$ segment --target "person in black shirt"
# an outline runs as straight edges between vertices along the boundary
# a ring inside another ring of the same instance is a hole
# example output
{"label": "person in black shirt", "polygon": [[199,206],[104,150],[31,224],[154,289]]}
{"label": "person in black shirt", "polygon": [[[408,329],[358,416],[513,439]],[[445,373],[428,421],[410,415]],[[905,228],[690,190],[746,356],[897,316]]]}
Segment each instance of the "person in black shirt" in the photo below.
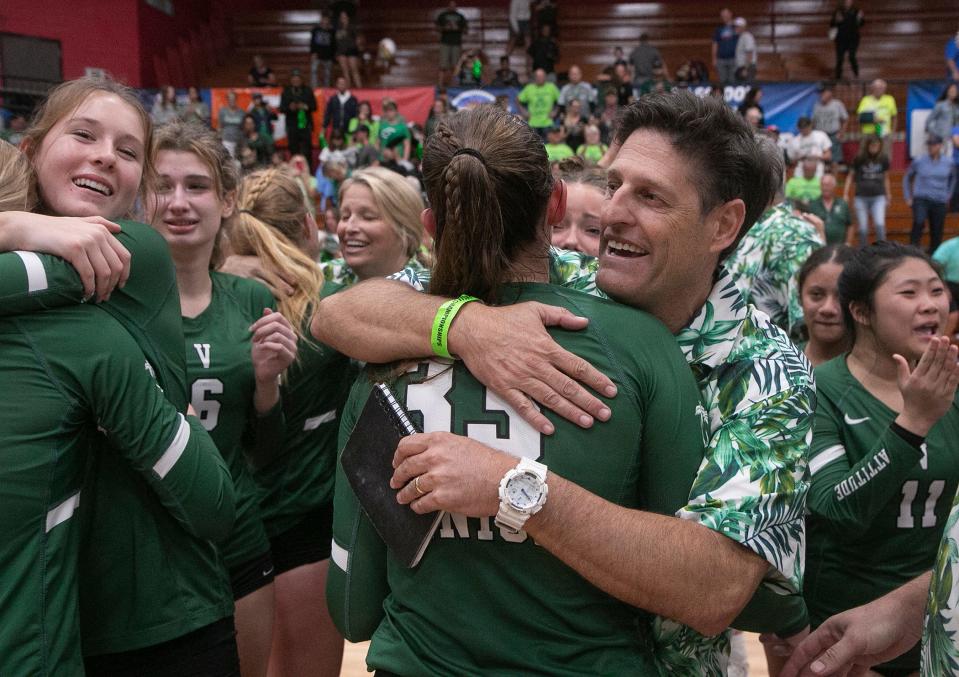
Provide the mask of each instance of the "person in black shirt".
{"label": "person in black shirt", "polygon": [[347,88],[346,77],[340,76],[336,80],[336,93],[329,97],[325,108],[322,126],[323,130],[330,128],[346,133],[348,129],[350,120],[357,117],[359,106],[358,101]]}
{"label": "person in black shirt", "polygon": [[540,27],[539,36],[533,41],[528,50],[528,52],[532,60],[532,68],[533,72],[541,68],[548,74],[553,74],[555,70],[555,64],[559,59],[559,48],[556,40],[552,37],[550,24],[545,24]]}
{"label": "person in black shirt", "polygon": [[448,85],[452,74],[460,59],[462,44],[462,37],[469,27],[466,18],[457,11],[455,0],[448,3],[448,8],[438,15],[435,23],[440,32],[439,77],[440,88]]}
{"label": "person in black shirt", "polygon": [[831,35],[834,31],[834,37],[836,57],[835,80],[841,80],[844,55],[848,52],[850,65],[855,78],[859,78],[859,69],[856,54],[860,39],[860,29],[864,22],[864,14],[855,4],[854,0],[842,0],[833,14],[830,24]]}
{"label": "person in black shirt", "polygon": [[495,73],[491,86],[496,87],[512,87],[519,88],[520,86],[518,75],[514,70],[510,69],[509,60],[507,56],[500,57],[500,68]]}
{"label": "person in black shirt", "polygon": [[276,79],[272,69],[266,65],[261,55],[254,55],[253,60],[253,65],[249,72],[248,79],[249,83],[254,86],[276,86]]}
{"label": "person in black shirt", "polygon": [[312,117],[317,108],[316,99],[311,89],[304,85],[299,69],[294,69],[291,74],[290,85],[284,88],[281,97],[280,107],[286,118],[286,130],[290,155],[303,155],[310,162],[312,171],[312,144],[313,122]]}
{"label": "person in black shirt", "polygon": [[[335,32],[328,14],[322,12],[319,24],[312,28],[310,42],[311,66],[311,88],[329,87],[331,80],[332,64],[335,56],[334,52],[335,42]],[[318,72],[322,69],[322,79],[318,78]]]}

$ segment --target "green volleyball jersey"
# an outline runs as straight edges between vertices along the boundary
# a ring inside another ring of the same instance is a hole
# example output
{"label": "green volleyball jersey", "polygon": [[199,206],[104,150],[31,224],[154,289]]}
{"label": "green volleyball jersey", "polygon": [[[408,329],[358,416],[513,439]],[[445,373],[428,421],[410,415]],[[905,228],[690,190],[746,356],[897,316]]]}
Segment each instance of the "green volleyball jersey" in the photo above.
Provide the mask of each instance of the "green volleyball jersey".
{"label": "green volleyball jersey", "polygon": [[[804,593],[814,627],[835,613],[867,603],[931,569],[959,480],[959,408],[956,402],[928,433],[920,452],[888,428],[898,414],[870,394],[849,371],[844,354],[815,369],[818,397],[810,462],[811,486],[809,502],[808,539]],[[888,665],[919,669],[918,647]]]}
{"label": "green volleyball jersey", "polygon": [[5,392],[16,394],[16,404],[0,409],[0,493],[4,509],[0,513],[0,618],[0,675],[83,675],[78,603],[78,558],[82,533],[73,513],[88,511],[84,472],[93,460],[91,450],[105,447],[104,434],[117,461],[139,475],[169,516],[198,538],[213,538],[228,532],[233,521],[234,499],[230,477],[211,440],[192,417],[186,419],[165,398],[145,366],[143,352],[117,321],[95,306],[76,306],[0,320],[0,382]]}
{"label": "green volleyball jersey", "polygon": [[[521,532],[513,536],[495,526],[491,517],[479,519],[447,514],[417,568],[407,569],[387,556],[338,466],[334,511],[333,563],[327,590],[331,611],[339,628],[353,641],[372,635],[368,667],[401,674],[592,674],[615,675],[659,674],[649,642],[649,615],[602,592]],[[590,362],[616,382],[620,394],[609,402],[612,418],[586,431],[548,412],[557,432],[544,437],[470,375],[462,363],[423,361],[393,383],[391,387],[425,432],[444,430],[465,435],[517,456],[539,459],[553,472],[610,501],[626,507],[671,514],[684,506],[703,457],[704,432],[698,390],[675,339],[659,321],[637,310],[561,288],[538,284],[509,286],[508,302],[536,301],[564,307],[591,320],[583,332],[551,332],[559,344]],[[369,373],[358,379],[342,422],[341,443],[345,441],[370,389]]]}
{"label": "green volleyball jersey", "polygon": [[[300,340],[298,344],[298,359],[289,369],[281,391],[285,429],[280,455],[255,471],[254,476],[260,488],[262,518],[268,535],[274,537],[291,528],[307,514],[332,503],[339,422],[357,370],[351,359],[321,343],[310,340]],[[308,320],[303,334],[309,336]]]}
{"label": "green volleyball jersey", "polygon": [[265,286],[255,281],[223,273],[211,272],[212,296],[209,306],[195,318],[183,318],[191,402],[203,426],[210,434],[227,463],[234,481],[237,500],[237,513],[234,529],[227,539],[220,542],[222,556],[228,569],[233,569],[268,551],[269,546],[259,509],[259,493],[248,459],[281,443],[281,437],[271,437],[271,426],[265,425],[275,412],[259,418],[254,407],[255,379],[251,355],[252,341],[251,325],[262,316],[264,308],[276,309],[274,297]]}
{"label": "green volleyball jersey", "polygon": [[[163,507],[143,479],[105,447],[95,453],[97,472],[90,475],[84,488],[83,535],[81,553],[81,630],[84,654],[91,655],[128,651],[172,640],[232,614],[232,593],[217,550],[209,541],[190,535]],[[97,305],[116,319],[137,342],[167,399],[181,412],[187,409],[186,371],[179,300],[174,269],[167,244],[159,234],[144,224],[121,220],[122,232],[116,236],[132,255],[130,276],[125,286],[114,290],[109,300]],[[0,253],[0,317],[81,302],[84,293],[78,275],[69,263],[57,257],[29,252]]]}

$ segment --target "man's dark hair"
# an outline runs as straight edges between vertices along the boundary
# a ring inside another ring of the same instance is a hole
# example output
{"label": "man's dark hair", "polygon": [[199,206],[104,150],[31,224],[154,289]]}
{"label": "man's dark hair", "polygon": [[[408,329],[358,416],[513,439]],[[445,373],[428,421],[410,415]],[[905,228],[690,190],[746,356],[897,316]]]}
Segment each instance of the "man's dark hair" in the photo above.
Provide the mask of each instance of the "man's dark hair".
{"label": "man's dark hair", "polygon": [[703,215],[727,201],[739,198],[745,203],[745,217],[736,241],[720,254],[720,260],[726,259],[776,196],[776,169],[773,156],[764,152],[745,119],[723,101],[713,97],[699,97],[687,91],[675,90],[667,93],[649,93],[621,111],[618,117],[614,141],[621,145],[637,130],[657,131],[668,138],[674,150],[692,164],[692,182],[697,188]]}
{"label": "man's dark hair", "polygon": [[802,129],[807,128],[812,126],[812,122],[810,118],[804,116],[798,118],[797,123],[797,128]]}

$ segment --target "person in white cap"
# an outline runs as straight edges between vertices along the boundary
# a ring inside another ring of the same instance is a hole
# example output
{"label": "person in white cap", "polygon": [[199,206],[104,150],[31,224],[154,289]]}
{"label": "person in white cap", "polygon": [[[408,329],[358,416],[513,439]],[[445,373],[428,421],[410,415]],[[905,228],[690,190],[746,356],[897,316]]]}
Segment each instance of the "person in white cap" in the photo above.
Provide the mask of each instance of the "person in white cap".
{"label": "person in white cap", "polygon": [[739,82],[752,83],[756,77],[757,65],[757,48],[754,36],[747,28],[747,20],[743,17],[737,17],[734,21],[735,32],[738,36],[735,53],[735,79]]}

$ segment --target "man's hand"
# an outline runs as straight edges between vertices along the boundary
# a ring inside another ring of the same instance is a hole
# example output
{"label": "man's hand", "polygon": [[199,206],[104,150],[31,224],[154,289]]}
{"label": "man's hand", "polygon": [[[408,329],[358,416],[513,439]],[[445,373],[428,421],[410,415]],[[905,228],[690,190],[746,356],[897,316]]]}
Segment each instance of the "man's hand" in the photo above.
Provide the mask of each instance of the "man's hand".
{"label": "man's hand", "polygon": [[112,234],[122,231],[119,225],[99,216],[85,217],[57,217],[25,212],[7,212],[0,221],[0,251],[22,250],[41,252],[59,256],[67,261],[77,270],[87,296],[96,295],[97,302],[107,300],[115,287],[124,285],[129,275],[131,255]]}
{"label": "man's hand", "polygon": [[854,608],[830,618],[799,644],[778,677],[823,677],[831,675],[866,675],[869,667],[888,661],[902,654],[920,641],[925,600],[931,574],[925,574],[869,604]]}
{"label": "man's hand", "polygon": [[291,296],[295,293],[296,281],[293,277],[281,271],[273,272],[264,267],[258,257],[252,256],[230,255],[220,267],[220,271],[261,282],[268,287],[275,298],[279,299]]}
{"label": "man's hand", "polygon": [[404,437],[400,442],[394,456],[394,474],[389,485],[395,489],[400,489],[396,499],[402,504],[409,504],[414,511],[421,514],[442,510],[474,517],[494,516],[499,508],[498,486],[504,474],[518,463],[518,458],[490,448],[472,439],[445,432],[435,432]]}
{"label": "man's hand", "polygon": [[616,388],[612,381],[581,358],[561,348],[546,332],[545,326],[558,326],[568,330],[583,330],[589,321],[564,309],[533,302],[506,307],[493,308],[477,303],[467,304],[451,327],[448,338],[451,353],[459,356],[474,377],[498,394],[521,416],[542,434],[553,434],[554,426],[533,404],[534,400],[559,415],[585,428],[591,427],[595,418],[605,422],[611,416],[610,409],[600,400],[585,389],[583,385],[608,397],[616,396]]}

